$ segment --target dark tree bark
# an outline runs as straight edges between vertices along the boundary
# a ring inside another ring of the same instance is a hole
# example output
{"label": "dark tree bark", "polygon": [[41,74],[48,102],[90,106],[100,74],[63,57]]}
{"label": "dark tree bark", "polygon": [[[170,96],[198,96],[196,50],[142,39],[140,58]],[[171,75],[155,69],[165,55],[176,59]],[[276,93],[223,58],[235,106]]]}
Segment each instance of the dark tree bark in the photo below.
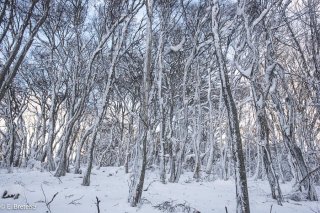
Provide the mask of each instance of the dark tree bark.
{"label": "dark tree bark", "polygon": [[228,122],[231,139],[234,164],[235,177],[236,187],[237,213],[250,213],[249,198],[248,193],[246,171],[244,162],[244,157],[242,147],[242,143],[239,124],[238,115],[236,105],[234,101],[229,81],[228,72],[222,50],[220,37],[219,30],[219,12],[220,8],[219,4],[217,0],[213,0],[212,13],[212,30],[214,38],[214,44],[219,71],[222,90],[222,94],[225,104],[227,110],[228,118]]}

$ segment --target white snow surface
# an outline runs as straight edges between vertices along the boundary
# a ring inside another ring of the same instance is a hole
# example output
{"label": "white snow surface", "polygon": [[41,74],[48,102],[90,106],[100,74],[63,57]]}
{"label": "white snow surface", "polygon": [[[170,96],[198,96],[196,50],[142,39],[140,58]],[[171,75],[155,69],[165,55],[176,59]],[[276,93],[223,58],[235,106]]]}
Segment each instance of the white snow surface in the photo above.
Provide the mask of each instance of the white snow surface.
{"label": "white snow surface", "polygon": [[[172,201],[176,204],[187,204],[203,213],[215,212],[224,213],[227,206],[229,212],[235,212],[235,186],[233,180],[226,181],[220,180],[196,182],[192,178],[192,173],[184,173],[181,178],[179,183],[171,183],[163,184],[159,182],[158,171],[147,172],[144,188],[149,190],[143,192],[143,204],[136,208],[130,207],[127,202],[128,194],[128,181],[129,175],[125,173],[123,167],[101,167],[99,170],[93,169],[91,177],[91,186],[82,186],[82,175],[69,173],[65,176],[60,178],[62,183],[58,179],[48,172],[44,172],[19,169],[9,173],[5,169],[0,170],[0,189],[1,197],[5,189],[10,194],[20,193],[20,197],[15,200],[11,198],[5,199],[0,199],[0,212],[46,212],[47,208],[44,202],[44,197],[41,187],[41,185],[45,193],[47,201],[51,200],[53,195],[58,192],[50,207],[52,213],[60,213],[64,212],[75,213],[80,213],[97,212],[96,201],[96,196],[101,200],[100,205],[101,212],[124,213],[139,212],[143,213],[162,212],[153,207],[165,201]],[[305,213],[320,212],[320,202],[302,201],[298,202],[287,199],[283,202],[283,206],[279,206],[270,196],[270,190],[267,181],[256,181],[249,179],[248,183],[251,212],[258,213],[269,213],[272,205],[272,213]],[[23,205],[27,204],[35,206],[34,210],[9,210],[6,206],[13,207],[14,203]],[[291,183],[281,185],[284,196],[291,192],[292,187]],[[320,190],[318,186],[317,190],[319,195]]]}

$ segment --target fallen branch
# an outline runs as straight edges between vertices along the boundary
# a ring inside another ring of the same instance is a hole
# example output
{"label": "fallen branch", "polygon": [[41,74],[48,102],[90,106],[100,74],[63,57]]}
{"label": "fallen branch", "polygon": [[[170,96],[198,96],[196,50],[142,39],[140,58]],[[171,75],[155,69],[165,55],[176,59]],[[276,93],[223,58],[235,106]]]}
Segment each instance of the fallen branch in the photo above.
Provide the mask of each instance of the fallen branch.
{"label": "fallen branch", "polygon": [[49,201],[47,205],[50,205],[53,201],[56,196],[57,196],[58,192],[56,192],[53,196],[51,200],[50,199],[50,203]]}
{"label": "fallen branch", "polygon": [[9,191],[5,190],[2,196],[2,199],[13,198],[14,199],[18,199],[20,195],[19,193],[15,194],[8,194],[8,192]]}
{"label": "fallen branch", "polygon": [[66,194],[65,199],[70,198],[74,196],[74,194],[69,194],[71,195],[67,195]]}
{"label": "fallen branch", "polygon": [[299,183],[299,188],[301,186],[306,179],[315,173],[319,170],[320,170],[320,166],[318,167],[312,171],[307,174]]}
{"label": "fallen branch", "polygon": [[147,191],[151,185],[153,183],[157,181],[155,180],[153,180],[153,181],[149,183],[149,185],[142,191]]}
{"label": "fallen branch", "polygon": [[71,205],[69,204],[78,205],[82,203],[76,202],[80,200],[84,197],[84,196],[85,195],[82,196],[79,198],[73,200],[69,203],[67,204]]}
{"label": "fallen branch", "polygon": [[42,186],[41,184],[41,186],[42,192],[44,196],[45,199],[44,202],[45,203],[47,208],[50,213],[51,213],[50,205],[58,194],[58,192],[55,193],[49,202],[47,202],[47,200],[46,195]]}

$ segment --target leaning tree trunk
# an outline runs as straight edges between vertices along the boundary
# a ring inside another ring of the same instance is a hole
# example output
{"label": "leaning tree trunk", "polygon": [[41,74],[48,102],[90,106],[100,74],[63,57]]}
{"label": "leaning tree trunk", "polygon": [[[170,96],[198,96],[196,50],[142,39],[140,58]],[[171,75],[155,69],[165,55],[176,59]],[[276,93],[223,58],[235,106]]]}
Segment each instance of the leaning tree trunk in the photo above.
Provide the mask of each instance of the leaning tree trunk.
{"label": "leaning tree trunk", "polygon": [[[108,105],[108,101],[110,89],[113,79],[112,81],[114,69],[115,64],[113,63],[112,62],[111,68],[109,72],[108,79],[104,93],[103,102],[104,103],[102,108],[100,112],[97,116],[94,122],[92,132],[93,135],[91,141],[89,148],[89,152],[87,169],[85,174],[84,175],[82,185],[85,186],[89,186],[90,184],[90,177],[92,168],[93,160],[93,154],[95,146],[97,136],[99,127],[102,121]],[[91,132],[90,128],[87,132]],[[85,138],[82,140],[86,140]]]}
{"label": "leaning tree trunk", "polygon": [[[244,30],[244,40],[239,42],[245,45],[246,44],[250,50],[251,55],[249,57],[250,59],[249,64],[246,69],[242,68],[240,64],[241,57],[247,56],[247,52],[243,49],[239,47],[237,50],[241,52],[234,55],[236,59],[235,64],[237,68],[243,76],[249,79],[254,102],[257,119],[256,123],[258,131],[257,158],[257,165],[255,175],[254,174],[255,179],[262,178],[263,166],[264,164],[265,171],[270,185],[272,197],[277,200],[279,205],[281,205],[282,195],[280,187],[273,163],[270,156],[271,156],[269,140],[269,125],[268,127],[265,105],[266,105],[265,101],[267,98],[272,82],[272,78],[275,65],[270,59],[272,59],[271,54],[273,53],[272,49],[273,49],[271,40],[269,37],[269,31],[266,32],[266,54],[264,80],[265,78],[265,84],[258,83],[258,76],[260,76],[259,69],[259,54],[258,47],[255,41],[255,34],[253,34],[254,26],[257,25],[266,15],[269,9],[265,8],[264,12],[262,12],[258,18],[252,17],[252,13],[248,13],[243,10],[240,13],[243,20]],[[245,3],[242,1],[238,6],[239,8],[243,7]],[[253,18],[253,22],[248,21]],[[261,33],[260,31],[255,33]]]}
{"label": "leaning tree trunk", "polygon": [[286,121],[285,116],[284,110],[282,106],[278,97],[273,93],[272,99],[276,106],[277,111],[280,124],[281,131],[285,145],[288,148],[292,158],[295,170],[299,175],[301,180],[307,177],[303,185],[307,193],[307,199],[313,201],[317,201],[318,199],[317,193],[314,186],[312,178],[308,175],[309,173],[308,169],[303,156],[301,149],[297,145],[294,136],[294,117],[293,100],[289,97],[286,98],[287,103],[288,107],[288,121]]}
{"label": "leaning tree trunk", "polygon": [[73,119],[71,119],[66,127],[64,136],[62,142],[61,152],[60,155],[60,159],[58,167],[54,176],[57,177],[65,176],[67,171],[67,152],[69,144],[70,139],[72,134],[73,127],[76,120],[76,119],[74,116]]}
{"label": "leaning tree trunk", "polygon": [[[143,135],[142,140],[136,143],[142,143],[142,152],[137,152],[142,154],[142,158],[140,171],[134,171],[133,178],[130,186],[129,193],[129,202],[132,207],[136,207],[139,202],[140,202],[142,194],[144,182],[147,163],[147,141],[150,135],[149,133],[150,129],[150,104],[151,96],[150,98],[151,84],[151,73],[152,71],[151,65],[152,33],[152,18],[153,4],[153,0],[148,0],[145,2],[147,14],[146,46],[146,50],[144,62],[143,78],[142,89],[142,96],[143,100],[142,101],[140,110],[141,116],[141,126],[142,130],[141,134]],[[137,146],[137,149],[140,149],[140,146]],[[136,158],[140,158],[140,156],[136,156]]]}
{"label": "leaning tree trunk", "polygon": [[[254,78],[251,82],[251,86],[254,99],[254,103],[257,117],[257,125],[259,137],[258,152],[258,156],[262,153],[262,160],[271,190],[272,198],[277,200],[278,204],[281,205],[283,200],[281,189],[279,184],[278,177],[275,171],[274,165],[271,158],[270,142],[269,137],[269,128],[268,123],[265,106],[265,94],[262,92],[260,92],[258,96],[257,90],[258,91],[262,91],[262,89],[257,89],[257,84]],[[271,73],[275,65],[271,65],[266,68],[266,75],[271,77]],[[259,174],[259,171],[257,169],[257,173],[255,174]],[[257,161],[260,162],[260,157]],[[270,84],[269,78],[268,80],[269,84]]]}
{"label": "leaning tree trunk", "polygon": [[8,167],[12,166],[14,157],[15,147],[15,139],[16,141],[15,132],[15,125],[12,117],[12,113],[10,110],[9,128],[9,135],[10,133],[9,140],[9,146],[8,151],[9,149],[9,154],[7,160],[7,165]]}
{"label": "leaning tree trunk", "polygon": [[248,213],[250,212],[248,191],[247,186],[247,182],[246,171],[244,161],[244,157],[242,147],[242,142],[241,137],[238,117],[236,105],[233,98],[231,88],[229,81],[229,78],[227,74],[227,69],[223,55],[220,38],[219,29],[219,5],[218,0],[213,0],[212,15],[212,30],[214,37],[214,44],[219,71],[222,89],[223,97],[227,111],[228,117],[229,127],[231,138],[234,163],[235,177],[236,187],[237,213]]}
{"label": "leaning tree trunk", "polygon": [[262,145],[262,151],[264,167],[266,171],[266,173],[271,190],[272,198],[277,200],[278,204],[281,205],[283,200],[281,189],[279,184],[278,177],[276,174],[275,169],[273,163],[271,159],[271,154],[269,140],[269,129],[266,116],[265,111],[264,109],[259,109],[258,111],[257,109],[258,128],[260,132],[259,131],[260,142]]}
{"label": "leaning tree trunk", "polygon": [[88,163],[87,169],[85,175],[84,174],[82,185],[85,186],[89,186],[90,184],[90,177],[92,168],[93,158],[93,153],[95,145],[98,129],[98,124],[96,124],[93,130],[93,136],[91,140],[92,140],[90,144],[89,150]]}
{"label": "leaning tree trunk", "polygon": [[74,174],[80,174],[81,172],[80,165],[81,167],[81,151],[84,144],[87,140],[87,138],[91,135],[93,131],[94,125],[91,125],[86,131],[84,134],[81,138],[77,148],[76,155],[75,165]]}
{"label": "leaning tree trunk", "polygon": [[93,136],[90,144],[89,153],[89,159],[86,172],[84,176],[82,185],[87,186],[91,185],[90,184],[90,177],[92,168],[93,160],[93,153],[95,145],[99,127],[100,126],[108,106],[111,88],[113,84],[115,76],[116,63],[119,57],[120,51],[124,41],[125,37],[125,32],[127,31],[129,23],[130,23],[130,19],[125,22],[125,23],[119,36],[119,39],[115,46],[115,51],[112,56],[112,59],[110,67],[108,71],[107,80],[105,84],[104,91],[102,99],[103,100],[103,104],[102,108],[96,117],[94,123],[93,132]]}
{"label": "leaning tree trunk", "polygon": [[50,111],[49,119],[48,124],[49,122],[48,138],[46,150],[47,159],[48,167],[49,171],[53,171],[57,168],[56,167],[53,157],[53,144],[55,137],[55,132],[56,116],[57,118],[56,112],[57,114],[56,107],[57,103],[56,102],[56,85],[53,85],[52,88],[52,97]]}
{"label": "leaning tree trunk", "polygon": [[[11,84],[27,54],[40,28],[46,20],[49,13],[50,7],[50,0],[38,1],[40,0],[35,0],[30,2],[28,9],[26,7],[26,15],[24,16],[18,31],[14,37],[8,35],[11,33],[7,33],[10,25],[12,21],[7,21],[8,25],[7,29],[6,29],[1,32],[1,36],[0,45],[2,46],[3,39],[14,39],[14,42],[9,51],[10,52],[9,57],[5,60],[3,65],[0,69],[0,101],[3,99]],[[35,11],[41,9],[41,3],[44,9],[38,19],[36,23],[30,21],[35,14]],[[13,0],[11,5],[12,11],[17,12],[15,8],[19,8]],[[25,33],[26,30],[29,33]],[[2,9],[5,11],[5,8]],[[7,15],[8,13],[4,13]]]}

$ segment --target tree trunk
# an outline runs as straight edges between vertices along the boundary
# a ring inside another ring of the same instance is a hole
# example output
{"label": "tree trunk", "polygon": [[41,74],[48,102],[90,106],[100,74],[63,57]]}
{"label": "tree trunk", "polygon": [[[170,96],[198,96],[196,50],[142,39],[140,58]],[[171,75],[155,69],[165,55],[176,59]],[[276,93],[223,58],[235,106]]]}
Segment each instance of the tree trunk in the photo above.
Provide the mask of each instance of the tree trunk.
{"label": "tree trunk", "polygon": [[77,148],[75,164],[74,174],[80,174],[81,172],[80,166],[81,164],[81,151],[84,144],[88,137],[92,134],[92,131],[94,127],[93,125],[91,126],[90,126],[84,134],[82,138],[81,138]]}
{"label": "tree trunk", "polygon": [[92,168],[93,158],[93,153],[98,130],[98,124],[96,124],[93,130],[93,135],[92,140],[90,144],[89,150],[88,163],[86,172],[83,178],[82,186],[89,186],[90,184],[90,177]]}
{"label": "tree trunk", "polygon": [[232,150],[233,152],[234,166],[236,187],[237,213],[248,213],[250,212],[248,191],[247,186],[246,170],[245,168],[243,151],[238,118],[237,109],[232,95],[231,88],[229,81],[229,78],[227,74],[227,69],[223,55],[220,38],[219,29],[219,5],[217,0],[213,0],[212,15],[212,30],[214,37],[214,43],[216,54],[217,61],[219,69],[221,83],[223,96],[228,115],[229,127],[232,143]]}
{"label": "tree trunk", "polygon": [[[146,50],[144,58],[143,80],[142,87],[143,99],[141,105],[140,111],[141,115],[141,119],[142,133],[143,134],[142,141],[138,141],[137,143],[142,143],[142,153],[141,171],[135,171],[140,173],[138,174],[133,174],[133,179],[131,183],[129,197],[129,202],[132,207],[136,207],[139,202],[140,202],[142,194],[144,182],[147,163],[147,141],[150,135],[149,133],[150,129],[150,110],[151,112],[150,105],[151,99],[150,95],[151,87],[151,76],[152,70],[151,66],[152,34],[152,28],[153,0],[147,0],[145,3],[147,13],[146,40]],[[137,146],[137,150],[141,147]],[[140,156],[136,156],[136,158],[140,158]]]}
{"label": "tree trunk", "polygon": [[[274,93],[271,98],[275,104],[279,119],[281,131],[286,147],[288,148],[292,158],[295,170],[299,175],[299,180],[304,177],[308,175],[308,169],[305,162],[301,149],[297,145],[294,136],[294,127],[293,123],[294,121],[294,117],[293,100],[289,97],[285,98],[288,105],[288,124],[285,118],[285,114],[281,104],[278,97]],[[307,192],[307,199],[313,201],[317,201],[318,199],[316,191],[314,187],[312,178],[310,176],[305,182],[304,187]]]}

